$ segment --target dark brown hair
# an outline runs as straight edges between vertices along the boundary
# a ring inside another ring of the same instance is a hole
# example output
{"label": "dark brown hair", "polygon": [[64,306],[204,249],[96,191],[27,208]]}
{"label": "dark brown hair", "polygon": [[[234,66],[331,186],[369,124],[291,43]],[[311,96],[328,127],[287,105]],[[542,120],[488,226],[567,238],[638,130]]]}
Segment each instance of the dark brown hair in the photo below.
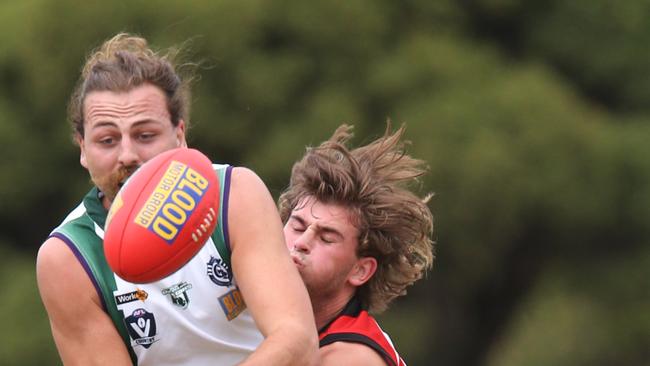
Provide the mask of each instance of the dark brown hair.
{"label": "dark brown hair", "polygon": [[406,293],[406,288],[422,277],[425,270],[431,267],[433,260],[433,218],[427,204],[431,194],[421,198],[409,189],[426,171],[425,163],[406,154],[401,139],[404,132],[404,126],[391,135],[389,122],[385,135],[367,145],[350,150],[346,145],[352,135],[351,126],[341,125],[331,138],[315,148],[308,148],[302,159],[294,164],[289,186],[279,198],[279,208],[282,220],[286,223],[292,211],[302,199],[311,196],[322,202],[339,204],[349,209],[355,219],[354,225],[359,229],[357,256],[362,257],[375,257],[379,265],[373,277],[357,290],[357,295],[370,311],[376,313],[384,311],[393,299]]}

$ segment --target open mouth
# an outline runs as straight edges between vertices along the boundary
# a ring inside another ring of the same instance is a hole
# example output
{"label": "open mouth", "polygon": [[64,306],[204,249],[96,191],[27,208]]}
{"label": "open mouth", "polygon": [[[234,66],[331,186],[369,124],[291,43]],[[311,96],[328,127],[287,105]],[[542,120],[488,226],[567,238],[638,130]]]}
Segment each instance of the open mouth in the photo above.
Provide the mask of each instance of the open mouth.
{"label": "open mouth", "polygon": [[137,171],[138,167],[133,167],[129,168],[124,168],[119,170],[118,174],[117,179],[118,177],[117,187],[120,189],[124,186],[132,175]]}

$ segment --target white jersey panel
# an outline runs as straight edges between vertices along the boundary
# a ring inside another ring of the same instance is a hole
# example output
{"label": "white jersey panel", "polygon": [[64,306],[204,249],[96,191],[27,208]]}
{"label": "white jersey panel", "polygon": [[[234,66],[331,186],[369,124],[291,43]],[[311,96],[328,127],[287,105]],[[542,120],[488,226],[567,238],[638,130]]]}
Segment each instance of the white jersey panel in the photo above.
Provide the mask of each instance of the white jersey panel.
{"label": "white jersey panel", "polygon": [[263,339],[243,301],[229,270],[220,256],[211,238],[193,259],[179,271],[157,282],[148,284],[131,284],[115,276],[117,288],[115,296],[118,309],[123,312],[132,347],[138,358],[138,365],[188,365],[197,366],[232,365],[241,361],[256,349]]}

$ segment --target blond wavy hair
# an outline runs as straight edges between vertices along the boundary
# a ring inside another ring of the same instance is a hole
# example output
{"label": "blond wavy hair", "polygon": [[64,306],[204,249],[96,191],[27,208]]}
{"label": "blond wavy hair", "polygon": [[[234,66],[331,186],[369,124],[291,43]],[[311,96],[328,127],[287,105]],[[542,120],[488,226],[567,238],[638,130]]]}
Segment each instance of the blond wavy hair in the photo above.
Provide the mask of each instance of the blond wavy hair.
{"label": "blond wavy hair", "polygon": [[384,136],[364,146],[350,150],[346,145],[353,135],[351,125],[341,125],[330,138],[317,147],[308,147],[304,157],[293,166],[289,187],[280,195],[278,204],[282,220],[286,223],[292,211],[304,197],[313,196],[321,202],[339,204],[350,209],[360,233],[358,240],[357,255],[361,257],[375,257],[379,266],[372,278],[357,290],[357,295],[365,306],[373,313],[379,313],[385,310],[393,299],[406,293],[406,288],[422,277],[425,271],[431,267],[433,260],[433,218],[427,204],[432,194],[420,197],[411,190],[415,184],[419,186],[419,179],[427,170],[425,163],[406,154],[405,143],[401,141],[404,131],[403,126],[392,134],[389,122]]}
{"label": "blond wavy hair", "polygon": [[157,52],[150,48],[145,38],[124,33],[120,33],[105,42],[89,55],[82,70],[80,78],[70,100],[68,108],[68,116],[74,132],[83,136],[84,126],[83,103],[88,93],[95,91],[102,91],[125,92],[146,83],[159,87],[167,97],[167,105],[173,126],[177,126],[181,119],[188,123],[190,106],[190,91],[189,84],[192,78],[190,72],[183,78],[177,70],[176,58],[180,53],[180,49],[171,48],[162,52]]}

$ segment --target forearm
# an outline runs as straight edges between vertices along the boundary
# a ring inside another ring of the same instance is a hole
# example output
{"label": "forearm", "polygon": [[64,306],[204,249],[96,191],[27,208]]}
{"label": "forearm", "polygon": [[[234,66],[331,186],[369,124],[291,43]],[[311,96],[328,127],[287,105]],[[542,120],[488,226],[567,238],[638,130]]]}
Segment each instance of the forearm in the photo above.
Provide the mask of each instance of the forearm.
{"label": "forearm", "polygon": [[231,261],[234,275],[247,305],[265,339],[254,353],[241,364],[244,365],[315,365],[318,361],[318,347],[317,332],[310,300],[306,289],[290,257],[284,241],[281,221],[274,203],[268,191],[261,180],[251,171],[244,169],[233,170],[230,193],[229,218],[230,241],[232,252]]}

